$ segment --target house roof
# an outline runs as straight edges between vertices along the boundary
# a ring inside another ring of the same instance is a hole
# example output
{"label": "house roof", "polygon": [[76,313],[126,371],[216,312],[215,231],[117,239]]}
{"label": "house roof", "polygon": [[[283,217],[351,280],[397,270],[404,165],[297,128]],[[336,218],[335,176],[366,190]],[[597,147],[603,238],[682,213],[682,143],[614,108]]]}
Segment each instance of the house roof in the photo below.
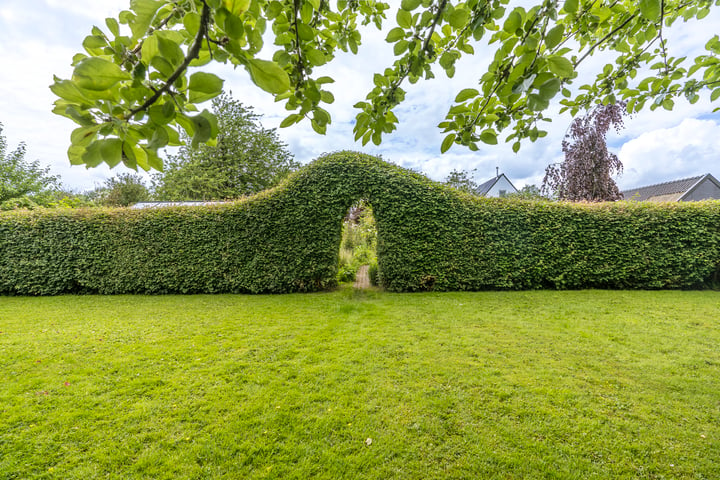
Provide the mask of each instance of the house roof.
{"label": "house roof", "polygon": [[227,203],[222,201],[172,201],[168,202],[160,201],[154,202],[140,202],[135,204],[130,207],[134,209],[157,208],[167,207],[188,206],[194,206],[215,205]]}
{"label": "house roof", "polygon": [[476,189],[476,193],[479,195],[486,195],[499,180],[504,177],[506,181],[510,184],[513,189],[517,192],[517,190],[509,179],[504,175],[506,174],[502,173],[497,176],[479,185]]}
{"label": "house roof", "polygon": [[709,173],[708,174],[647,186],[625,190],[621,192],[624,199],[629,200],[644,201],[648,200],[653,201],[680,201],[683,197],[689,193],[706,178],[710,178],[714,183],[719,184]]}

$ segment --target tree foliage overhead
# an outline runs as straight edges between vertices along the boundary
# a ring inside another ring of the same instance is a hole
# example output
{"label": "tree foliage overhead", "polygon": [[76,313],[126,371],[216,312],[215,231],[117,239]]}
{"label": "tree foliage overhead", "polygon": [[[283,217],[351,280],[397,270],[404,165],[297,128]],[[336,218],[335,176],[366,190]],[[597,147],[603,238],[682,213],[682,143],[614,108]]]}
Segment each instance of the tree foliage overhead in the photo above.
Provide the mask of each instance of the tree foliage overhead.
{"label": "tree foliage overhead", "polygon": [[608,130],[613,126],[618,132],[623,126],[623,116],[627,110],[624,103],[595,106],[587,115],[574,119],[566,136],[562,143],[562,149],[565,155],[563,163],[548,165],[543,182],[543,192],[552,194],[560,200],[597,202],[620,200],[622,196],[612,176],[622,172],[623,166],[618,157],[607,149],[606,137]]}
{"label": "tree foliage overhead", "polygon": [[[194,145],[214,139],[218,131],[214,116],[206,110],[197,113],[197,105],[222,93],[223,80],[211,73],[193,69],[216,61],[244,68],[254,83],[283,103],[291,113],[280,126],[288,126],[307,119],[318,133],[324,133],[332,118],[322,105],[335,101],[327,86],[333,78],[314,75],[314,69],[332,61],[339,51],[357,52],[362,39],[361,26],[395,24],[385,37],[397,60],[373,77],[375,85],[364,101],[356,103],[355,140],[380,144],[383,134],[394,131],[398,120],[392,110],[405,98],[404,85],[432,77],[441,70],[452,78],[457,60],[486,44],[496,51],[477,84],[459,91],[440,128],[446,133],[441,152],[458,143],[476,151],[480,143],[495,144],[502,132],[517,152],[524,137],[533,141],[546,134],[542,126],[551,101],[561,96],[562,109],[576,113],[595,104],[627,100],[631,113],[644,107],[672,109],[677,96],[696,102],[702,89],[710,90],[713,101],[720,97],[720,38],[716,34],[705,44],[706,51],[690,59],[674,57],[666,32],[677,22],[704,18],[720,0],[538,0],[518,6],[508,0],[402,0],[396,8],[375,0],[131,0],[129,9],[106,21],[105,29],[94,27],[83,43],[85,52],[74,56],[72,79],[56,79],[51,89],[58,97],[54,112],[72,119],[81,126],[72,133],[69,161],[91,167],[104,162],[112,166],[122,162],[132,168],[163,168],[156,149],[181,143],[178,129],[184,130]],[[600,50],[609,53],[612,60],[585,85],[569,88],[589,57]],[[259,57],[265,38],[271,38],[275,49],[272,59]]]}
{"label": "tree foliage overhead", "polygon": [[276,129],[264,129],[260,122],[260,116],[226,93],[213,100],[213,112],[217,119],[219,131],[215,145],[182,146],[178,155],[171,155],[163,172],[154,176],[155,193],[159,200],[216,200],[234,198],[258,192],[276,185],[292,171],[299,167],[284,143],[279,140]]}
{"label": "tree foliage overhead", "polygon": [[36,197],[49,194],[60,187],[58,177],[51,175],[48,168],[41,167],[39,161],[29,162],[25,159],[26,147],[23,142],[13,151],[9,153],[6,139],[2,134],[3,127],[0,122],[0,203],[25,197]]}

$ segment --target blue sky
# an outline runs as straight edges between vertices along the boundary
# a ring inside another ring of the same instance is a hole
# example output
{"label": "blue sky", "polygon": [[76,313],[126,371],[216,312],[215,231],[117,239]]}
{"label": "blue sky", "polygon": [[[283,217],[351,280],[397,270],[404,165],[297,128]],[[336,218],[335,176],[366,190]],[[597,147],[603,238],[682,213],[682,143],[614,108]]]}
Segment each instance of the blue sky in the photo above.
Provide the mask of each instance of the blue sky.
{"label": "blue sky", "polygon": [[[516,155],[508,145],[487,146],[477,153],[455,146],[443,156],[438,149],[443,137],[438,127],[458,90],[474,86],[484,72],[490,55],[486,49],[476,49],[476,55],[460,60],[455,78],[449,80],[438,70],[436,79],[407,86],[407,101],[395,112],[401,122],[398,130],[385,138],[381,146],[363,146],[353,141],[352,126],[355,112],[351,105],[361,100],[372,87],[372,73],[380,72],[393,61],[391,49],[384,41],[385,33],[367,29],[359,55],[341,54],[331,63],[315,71],[319,75],[330,75],[337,81],[329,87],[337,101],[328,109],[334,120],[325,136],[316,135],[307,123],[279,130],[280,137],[287,143],[298,161],[306,163],[325,152],[347,149],[382,155],[386,160],[423,172],[435,180],[442,180],[453,168],[473,171],[478,183],[491,178],[497,166],[519,187],[531,183],[540,184],[546,165],[562,160],[561,141],[571,119],[565,115],[555,115],[548,136],[533,144],[526,142]],[[115,16],[129,5],[129,0],[24,0],[3,0],[0,4],[0,119],[10,149],[22,141],[28,145],[27,160],[38,160],[61,176],[66,186],[78,191],[91,189],[108,177],[127,170],[120,166],[112,171],[104,167],[93,169],[69,165],[66,155],[70,133],[75,126],[71,121],[51,114],[53,96],[48,88],[54,74],[67,79],[71,73],[70,61],[93,25],[104,26],[104,17]],[[647,111],[626,119],[624,131],[609,136],[609,144],[625,165],[625,173],[616,180],[622,189],[707,173],[720,177],[720,115],[714,113],[707,94],[696,105],[678,102],[673,112]],[[212,68],[225,80],[234,97],[262,114],[265,128],[277,127],[286,114],[283,106],[251,84],[245,72],[221,65]],[[703,22],[677,23],[669,33],[671,54],[675,56],[698,55],[707,40],[720,31],[720,9],[716,8]],[[605,63],[598,59],[585,66],[590,69]],[[272,45],[261,53],[266,59],[272,56]],[[394,26],[389,21],[386,31]]]}

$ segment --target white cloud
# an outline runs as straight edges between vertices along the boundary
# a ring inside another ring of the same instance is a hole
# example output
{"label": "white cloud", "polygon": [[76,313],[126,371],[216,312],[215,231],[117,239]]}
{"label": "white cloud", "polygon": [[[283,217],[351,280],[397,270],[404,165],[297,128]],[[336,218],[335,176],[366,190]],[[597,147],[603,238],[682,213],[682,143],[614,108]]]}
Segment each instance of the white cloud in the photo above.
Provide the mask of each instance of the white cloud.
{"label": "white cloud", "polygon": [[716,176],[720,173],[718,152],[720,152],[720,125],[712,120],[701,120],[689,118],[673,127],[654,130],[640,135],[624,144],[617,157],[624,163],[625,172],[618,184],[622,189],[658,183],[709,173]]}

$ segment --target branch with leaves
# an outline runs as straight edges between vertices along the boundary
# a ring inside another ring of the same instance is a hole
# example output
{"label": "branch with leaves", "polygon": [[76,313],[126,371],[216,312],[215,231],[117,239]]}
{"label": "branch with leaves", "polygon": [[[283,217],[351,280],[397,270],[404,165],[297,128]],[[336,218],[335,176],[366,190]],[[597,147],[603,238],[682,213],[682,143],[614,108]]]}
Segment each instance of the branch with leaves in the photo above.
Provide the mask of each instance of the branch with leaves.
{"label": "branch with leaves", "polygon": [[[551,121],[544,113],[559,95],[561,108],[574,114],[591,106],[626,101],[629,112],[649,107],[672,109],[676,98],[682,96],[695,103],[704,89],[715,102],[720,96],[720,40],[716,34],[699,53],[689,60],[673,57],[667,33],[676,21],[702,20],[720,0],[537,0],[535,5],[509,8],[510,0],[401,0],[386,38],[396,57],[394,64],[373,76],[374,88],[355,107],[359,110],[354,127],[356,141],[378,143],[398,126],[395,110],[405,99],[404,83],[433,78],[439,69],[452,78],[459,58],[475,54],[477,48],[491,48],[495,51],[477,85],[460,90],[440,127],[446,135],[441,147],[442,153],[458,143],[476,151],[481,144],[497,144],[502,133],[516,152],[525,138],[533,141],[546,135],[542,122]],[[312,70],[333,61],[338,51],[357,53],[362,39],[361,28],[370,25],[380,29],[387,20],[389,4],[375,0],[131,0],[129,9],[106,21],[106,31],[95,26],[83,42],[84,52],[74,57],[72,79],[56,79],[51,89],[57,96],[54,112],[70,118],[80,126],[72,133],[68,155],[72,164],[115,166],[121,162],[131,168],[163,169],[157,150],[168,145],[180,145],[186,136],[193,145],[214,141],[218,128],[214,115],[198,106],[220,94],[224,81],[202,68],[213,61],[244,68],[253,82],[285,105],[289,113],[281,128],[309,120],[314,131],[325,134],[332,117],[322,106],[335,100],[328,87],[335,80],[327,76],[315,77]],[[610,53],[615,58],[586,85],[574,86],[585,60],[598,52]],[[271,59],[259,58],[265,38],[272,37],[275,51]]]}

